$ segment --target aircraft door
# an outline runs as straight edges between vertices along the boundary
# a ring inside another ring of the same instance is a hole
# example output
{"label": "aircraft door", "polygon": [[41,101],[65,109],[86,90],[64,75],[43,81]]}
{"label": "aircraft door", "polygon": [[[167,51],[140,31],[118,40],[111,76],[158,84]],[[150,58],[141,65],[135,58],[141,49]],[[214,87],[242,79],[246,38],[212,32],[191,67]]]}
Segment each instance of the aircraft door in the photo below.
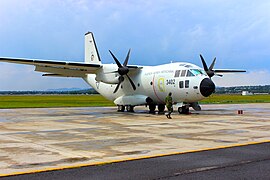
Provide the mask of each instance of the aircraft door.
{"label": "aircraft door", "polygon": [[181,72],[179,74],[180,78],[179,76],[178,86],[180,95],[180,99],[183,101],[187,101],[188,100],[189,92],[190,82],[189,78],[186,77],[187,70],[181,70]]}

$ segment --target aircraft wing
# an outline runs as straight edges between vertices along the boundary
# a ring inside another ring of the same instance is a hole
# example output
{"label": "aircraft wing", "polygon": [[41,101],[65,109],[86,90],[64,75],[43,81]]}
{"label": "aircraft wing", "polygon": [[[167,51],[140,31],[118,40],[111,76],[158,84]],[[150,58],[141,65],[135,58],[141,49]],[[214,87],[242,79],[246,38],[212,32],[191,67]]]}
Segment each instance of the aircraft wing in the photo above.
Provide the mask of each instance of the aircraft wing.
{"label": "aircraft wing", "polygon": [[241,70],[227,69],[214,69],[212,70],[216,73],[234,73],[243,72],[247,72],[245,70]]}
{"label": "aircraft wing", "polygon": [[29,59],[9,58],[0,58],[0,62],[5,62],[12,63],[29,65],[33,65],[36,67],[34,71],[49,73],[47,74],[43,74],[43,76],[51,76],[72,77],[83,77],[87,74],[92,74],[96,73],[97,70],[102,67],[102,65],[96,64],[92,64],[73,62],[56,61],[48,60],[43,60]]}

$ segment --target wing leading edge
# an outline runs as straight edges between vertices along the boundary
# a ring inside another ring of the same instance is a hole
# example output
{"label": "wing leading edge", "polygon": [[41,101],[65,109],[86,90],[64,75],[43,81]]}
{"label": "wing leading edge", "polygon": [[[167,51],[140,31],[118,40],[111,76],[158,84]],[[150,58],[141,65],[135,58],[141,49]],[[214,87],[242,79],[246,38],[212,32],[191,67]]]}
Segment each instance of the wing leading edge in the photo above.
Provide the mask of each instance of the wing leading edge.
{"label": "wing leading edge", "polygon": [[33,65],[36,66],[35,71],[48,73],[50,74],[44,74],[44,76],[51,76],[72,77],[83,77],[87,74],[92,74],[96,73],[97,70],[102,67],[102,65],[96,64],[81,63],[75,62],[54,61],[50,60],[43,60],[31,59],[11,58],[0,58],[0,62],[5,62],[12,63],[29,65]]}

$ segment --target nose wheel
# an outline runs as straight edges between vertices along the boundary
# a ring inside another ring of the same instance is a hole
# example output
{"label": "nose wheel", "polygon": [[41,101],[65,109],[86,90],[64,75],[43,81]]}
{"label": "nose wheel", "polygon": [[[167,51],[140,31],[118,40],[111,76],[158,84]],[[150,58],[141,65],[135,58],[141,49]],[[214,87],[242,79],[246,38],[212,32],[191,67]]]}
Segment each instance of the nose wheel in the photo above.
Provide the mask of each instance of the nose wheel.
{"label": "nose wheel", "polygon": [[189,114],[189,106],[181,106],[183,107],[179,107],[178,110],[179,114]]}

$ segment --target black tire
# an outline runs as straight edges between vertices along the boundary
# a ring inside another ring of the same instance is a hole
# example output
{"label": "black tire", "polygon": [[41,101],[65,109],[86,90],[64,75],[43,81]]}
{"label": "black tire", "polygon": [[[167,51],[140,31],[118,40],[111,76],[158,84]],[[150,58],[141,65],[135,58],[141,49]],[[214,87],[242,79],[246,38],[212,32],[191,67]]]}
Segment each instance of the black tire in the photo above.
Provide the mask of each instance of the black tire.
{"label": "black tire", "polygon": [[187,106],[186,105],[184,114],[189,114],[189,107]]}
{"label": "black tire", "polygon": [[125,106],[121,105],[118,105],[118,112],[124,112],[125,110]]}
{"label": "black tire", "polygon": [[179,114],[183,114],[183,107],[179,107],[178,110]]}
{"label": "black tire", "polygon": [[179,107],[178,110],[179,114],[189,114],[189,107],[185,106],[181,106],[183,107]]}
{"label": "black tire", "polygon": [[128,112],[134,112],[134,106],[129,105],[126,107],[127,111]]}
{"label": "black tire", "polygon": [[165,106],[164,104],[159,104],[158,107],[158,114],[164,114]]}
{"label": "black tire", "polygon": [[155,114],[156,105],[152,104],[150,104],[149,107],[149,113],[154,114]]}

